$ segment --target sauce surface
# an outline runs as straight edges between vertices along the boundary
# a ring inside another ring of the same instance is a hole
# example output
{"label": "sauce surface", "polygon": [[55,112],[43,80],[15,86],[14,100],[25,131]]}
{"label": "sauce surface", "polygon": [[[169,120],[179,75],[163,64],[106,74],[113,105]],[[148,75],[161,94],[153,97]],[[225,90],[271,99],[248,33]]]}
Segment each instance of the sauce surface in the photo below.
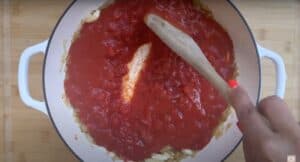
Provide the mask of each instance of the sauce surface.
{"label": "sauce surface", "polygon": [[[232,41],[224,29],[211,17],[207,11],[196,9],[193,5],[192,0],[119,0],[102,10],[100,18],[96,21],[91,23],[83,23],[78,36],[73,42],[69,51],[65,83],[65,92],[67,97],[82,125],[86,127],[88,133],[93,139],[95,143],[115,153],[123,159],[139,161],[150,157],[152,153],[158,152],[166,146],[170,146],[176,150],[187,149],[199,150],[208,144],[213,135],[213,131],[220,122],[222,114],[228,105],[211,84],[173,52],[144,24],[143,19],[146,13],[151,12],[160,15],[176,26],[190,35],[199,45],[208,59],[213,65],[218,73],[226,80],[233,79],[235,68]],[[149,42],[153,44],[151,50],[139,77],[132,99],[129,103],[124,102],[121,96],[122,79],[128,72],[127,64],[132,60],[134,52],[142,45]]]}

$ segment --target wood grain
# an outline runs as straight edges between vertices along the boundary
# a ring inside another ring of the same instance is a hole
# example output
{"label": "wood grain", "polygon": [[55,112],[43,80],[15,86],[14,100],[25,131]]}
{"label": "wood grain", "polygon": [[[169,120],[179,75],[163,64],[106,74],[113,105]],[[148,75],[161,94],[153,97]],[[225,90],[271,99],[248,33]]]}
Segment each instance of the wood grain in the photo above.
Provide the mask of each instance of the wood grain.
{"label": "wood grain", "polygon": [[[283,1],[277,0],[272,1],[262,0],[254,0],[250,1],[244,0],[233,0],[234,4],[238,7],[247,21],[258,43],[265,47],[273,50],[281,55],[285,62],[287,74],[288,76],[285,100],[288,104],[295,118],[299,121],[300,117],[299,104],[300,99],[299,92],[300,88],[299,83],[299,78],[300,70],[299,72],[300,50],[300,37],[299,33],[300,27],[300,1],[298,0]],[[268,60],[262,60],[262,74],[263,78],[262,93],[262,97],[274,94],[275,80],[275,70],[273,64]],[[233,162],[243,161],[242,146],[241,144],[238,148],[226,161]]]}
{"label": "wood grain", "polygon": [[[5,131],[1,131],[2,142],[1,146],[4,146],[2,160],[7,161],[76,161],[75,157],[73,156],[58,137],[48,118],[42,114],[33,110],[26,108],[19,98],[17,86],[17,73],[19,57],[24,48],[44,40],[48,38],[56,22],[66,7],[71,2],[67,1],[41,1],[3,0],[1,5],[5,9],[5,13],[1,9],[2,14],[10,15],[2,25],[7,26],[2,31],[2,41],[1,60],[6,61],[6,63],[1,64],[4,69],[2,70],[7,78],[1,79],[3,82],[3,89],[0,93],[5,95],[2,102],[5,112],[0,116],[4,117],[1,121]],[[31,61],[30,74],[30,89],[32,94],[35,98],[42,99],[41,82],[42,54]]]}
{"label": "wood grain", "polygon": [[[47,117],[40,113],[27,108],[20,100],[17,85],[17,71],[19,58],[21,53],[24,48],[42,41],[48,38],[54,26],[58,19],[70,2],[70,0],[56,1],[41,1],[3,0],[0,3],[0,106],[0,161],[13,162],[11,161],[50,162],[54,161],[61,162],[73,162],[78,161],[70,152],[59,138]],[[300,49],[300,0],[294,0],[285,1],[277,0],[272,1],[262,0],[232,0],[240,10],[247,20],[258,42],[262,45],[279,53],[285,60],[288,75],[287,88],[285,100],[289,105],[294,115],[299,121],[300,117],[299,105],[300,99],[299,73]],[[30,88],[31,92],[34,97],[42,100],[41,77],[42,60],[43,56],[41,55],[36,57],[31,61],[30,68]],[[263,60],[263,96],[269,95],[274,93],[275,81],[275,71],[273,65],[270,61]],[[241,144],[238,148],[226,161],[231,162],[237,162],[244,161]]]}
{"label": "wood grain", "polygon": [[[4,139],[5,141],[3,134],[4,130],[3,125],[4,127],[4,120],[3,111],[4,107],[3,96],[3,74],[2,76],[3,70],[3,36],[2,37],[3,29],[3,23],[0,23],[0,161],[4,161]],[[3,22],[3,16],[2,10],[3,12],[3,5],[1,1],[0,3],[0,22]]]}
{"label": "wood grain", "polygon": [[[8,23],[3,23],[2,26],[2,56],[3,54],[2,61],[2,93],[3,107],[2,111],[3,115],[3,132],[2,136],[4,140],[3,139],[2,145],[3,143],[3,150],[4,156],[2,157],[4,161],[11,161],[12,154],[10,150],[11,148],[9,143],[11,140],[11,113],[10,102],[11,98],[10,96],[11,92],[10,87],[10,75],[11,77],[10,68],[10,59],[9,54],[10,52],[10,48],[8,48],[10,45],[10,24]],[[9,8],[3,7],[2,10],[2,21],[5,22],[9,22],[10,19]],[[2,1],[3,5],[4,6],[8,5],[9,1]],[[9,102],[4,102],[7,101]]]}

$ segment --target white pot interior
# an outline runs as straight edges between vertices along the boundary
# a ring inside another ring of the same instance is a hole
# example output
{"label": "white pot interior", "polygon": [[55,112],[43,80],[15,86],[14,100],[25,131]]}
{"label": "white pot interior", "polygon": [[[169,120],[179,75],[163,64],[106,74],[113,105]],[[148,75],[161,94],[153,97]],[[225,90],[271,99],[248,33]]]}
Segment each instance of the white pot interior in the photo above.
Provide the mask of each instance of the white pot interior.
{"label": "white pot interior", "polygon": [[[110,157],[104,149],[93,144],[87,139],[86,135],[81,132],[79,126],[75,120],[72,108],[68,107],[63,100],[64,90],[64,71],[62,67],[62,60],[65,56],[66,51],[69,47],[74,33],[80,26],[81,20],[93,10],[98,8],[103,2],[102,0],[94,1],[88,1],[80,0],[74,2],[62,18],[55,30],[49,43],[44,68],[44,84],[45,96],[50,116],[54,124],[62,138],[66,143],[79,158],[85,161],[112,161]],[[253,102],[258,99],[260,83],[260,67],[259,58],[257,54],[255,45],[248,29],[238,12],[227,0],[217,1],[203,0],[202,2],[207,5],[212,12],[215,18],[228,32],[233,40],[236,59],[238,65],[239,75],[238,80],[240,84],[246,88]],[[183,161],[213,161],[221,161],[234,149],[241,139],[242,135],[238,128],[234,125],[229,129],[218,139],[212,139],[210,143],[193,158],[186,159]],[[233,117],[228,122],[235,122],[237,118]]]}

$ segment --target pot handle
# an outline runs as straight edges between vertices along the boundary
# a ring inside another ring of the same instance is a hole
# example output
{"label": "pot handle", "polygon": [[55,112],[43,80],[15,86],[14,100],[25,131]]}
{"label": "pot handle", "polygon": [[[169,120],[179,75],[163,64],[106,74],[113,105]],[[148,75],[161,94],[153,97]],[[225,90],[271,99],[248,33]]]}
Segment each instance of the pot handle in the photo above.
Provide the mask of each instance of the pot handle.
{"label": "pot handle", "polygon": [[48,40],[46,40],[42,42],[33,46],[26,48],[21,55],[19,63],[18,74],[18,85],[20,96],[22,100],[25,104],[26,105],[34,109],[44,113],[44,114],[48,115],[46,107],[45,102],[36,100],[31,97],[29,89],[28,78],[28,72],[29,62],[32,57],[33,56],[40,53],[45,53],[48,42]]}
{"label": "pot handle", "polygon": [[286,81],[287,77],[285,67],[284,62],[281,56],[278,54],[274,52],[259,45],[257,45],[258,49],[258,53],[259,53],[261,59],[264,58],[270,59],[275,65],[276,67],[276,74],[277,72],[276,81],[276,95],[281,98],[284,98],[285,91],[286,85]]}

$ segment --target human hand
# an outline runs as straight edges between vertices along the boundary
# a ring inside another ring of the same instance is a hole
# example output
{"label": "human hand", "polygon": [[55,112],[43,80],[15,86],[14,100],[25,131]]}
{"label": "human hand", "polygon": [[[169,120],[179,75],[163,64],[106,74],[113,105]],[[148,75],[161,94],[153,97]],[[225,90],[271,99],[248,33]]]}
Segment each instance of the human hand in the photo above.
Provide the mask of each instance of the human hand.
{"label": "human hand", "polygon": [[244,135],[243,143],[246,162],[266,162],[270,161],[275,162],[287,162],[287,158],[289,155],[296,156],[296,160],[300,162],[300,128],[298,124],[293,117],[289,111],[286,103],[281,99],[275,96],[268,97],[264,99],[258,104],[257,109],[251,101],[245,90],[241,87],[238,87],[232,90],[230,98],[232,106],[235,108],[239,122],[241,128]]}

